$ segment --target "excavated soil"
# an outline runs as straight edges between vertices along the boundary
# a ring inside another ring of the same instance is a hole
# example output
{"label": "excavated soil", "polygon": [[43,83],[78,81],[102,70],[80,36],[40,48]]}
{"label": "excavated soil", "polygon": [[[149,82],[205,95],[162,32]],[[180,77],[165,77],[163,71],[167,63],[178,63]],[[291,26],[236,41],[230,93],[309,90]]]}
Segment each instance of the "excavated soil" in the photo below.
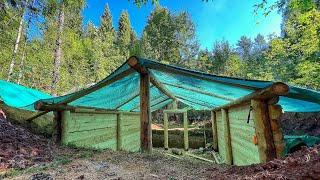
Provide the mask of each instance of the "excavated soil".
{"label": "excavated soil", "polygon": [[15,127],[9,122],[4,119],[0,119],[0,172],[9,169],[7,168],[23,169],[30,166],[43,163],[51,160],[52,156],[51,151],[49,147],[49,141],[45,138],[31,133],[24,129]]}
{"label": "excavated soil", "polygon": [[269,162],[265,164],[244,166],[242,167],[232,166],[226,170],[218,173],[210,177],[212,178],[223,179],[282,179],[295,180],[316,179],[320,179],[320,145],[316,145],[316,146],[308,148],[303,146],[301,150],[294,153],[290,154],[286,157],[278,160],[274,160]]}
{"label": "excavated soil", "polygon": [[284,113],[281,119],[281,126],[283,129],[285,134],[288,135],[306,135],[315,136],[320,138],[320,112],[316,113],[286,113],[288,112]]}

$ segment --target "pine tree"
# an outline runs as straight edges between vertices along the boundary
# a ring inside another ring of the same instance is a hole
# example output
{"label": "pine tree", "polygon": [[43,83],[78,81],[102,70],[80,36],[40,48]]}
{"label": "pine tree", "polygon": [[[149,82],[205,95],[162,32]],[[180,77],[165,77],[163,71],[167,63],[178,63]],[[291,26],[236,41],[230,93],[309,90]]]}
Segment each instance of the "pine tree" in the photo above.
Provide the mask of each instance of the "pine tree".
{"label": "pine tree", "polygon": [[120,18],[118,22],[118,30],[117,34],[118,40],[118,47],[119,45],[121,55],[122,55],[128,58],[129,54],[129,49],[131,40],[131,36],[132,30],[129,18],[129,16],[128,12],[123,10],[121,14]]}
{"label": "pine tree", "polygon": [[152,59],[156,59],[155,54],[152,53],[154,52],[149,41],[149,39],[148,35],[146,31],[145,32],[144,30],[142,35],[140,45],[141,43],[141,54],[140,56],[145,58]]}
{"label": "pine tree", "polygon": [[107,3],[103,14],[100,18],[100,27],[99,29],[100,37],[104,39],[102,40],[106,40],[108,38],[113,38],[117,35],[116,34],[112,21],[112,16],[108,5]]}
{"label": "pine tree", "polygon": [[164,63],[168,63],[182,66],[186,66],[194,61],[197,54],[199,46],[196,38],[195,31],[195,27],[193,23],[189,14],[185,12],[181,12],[176,15],[171,13],[169,9],[158,6],[157,5],[155,9],[148,18],[147,24],[144,30],[147,35],[146,37],[152,48],[152,54],[151,52],[153,58]]}
{"label": "pine tree", "polygon": [[96,67],[98,80],[100,80],[108,75],[121,65],[126,59],[120,55],[119,50],[119,49],[116,45],[117,40],[116,33],[113,26],[111,13],[107,4],[105,8],[104,12],[100,19],[100,26],[99,30],[98,37],[95,38],[94,43],[96,47],[96,55],[99,60],[98,65],[99,63],[99,65],[98,69]]}

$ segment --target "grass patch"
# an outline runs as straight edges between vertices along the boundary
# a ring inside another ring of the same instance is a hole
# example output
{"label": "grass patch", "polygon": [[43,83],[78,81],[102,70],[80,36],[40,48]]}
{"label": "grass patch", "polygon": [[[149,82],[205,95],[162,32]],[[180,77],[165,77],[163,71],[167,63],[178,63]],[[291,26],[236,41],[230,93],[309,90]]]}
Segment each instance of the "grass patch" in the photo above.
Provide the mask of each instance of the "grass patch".
{"label": "grass patch", "polygon": [[41,172],[47,170],[48,170],[48,166],[44,165],[41,165],[37,166],[29,167],[25,169],[11,169],[7,172],[3,174],[0,174],[0,179],[7,178],[9,178],[21,175],[30,173]]}
{"label": "grass patch", "polygon": [[80,158],[88,159],[93,157],[94,155],[94,153],[92,152],[84,152],[86,153],[81,153],[79,157]]}
{"label": "grass patch", "polygon": [[61,166],[69,163],[73,161],[72,160],[71,158],[63,157],[65,158],[57,157],[59,158],[55,158],[53,162],[51,163],[50,167],[54,169],[55,170],[59,169]]}

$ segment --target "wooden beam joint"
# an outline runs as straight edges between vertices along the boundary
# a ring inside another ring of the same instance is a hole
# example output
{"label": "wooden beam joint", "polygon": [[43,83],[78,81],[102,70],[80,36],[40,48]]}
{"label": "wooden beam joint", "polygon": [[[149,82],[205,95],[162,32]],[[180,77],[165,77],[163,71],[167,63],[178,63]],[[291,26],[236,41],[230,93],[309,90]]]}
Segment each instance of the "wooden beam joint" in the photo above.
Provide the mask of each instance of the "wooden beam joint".
{"label": "wooden beam joint", "polygon": [[139,61],[137,57],[133,56],[131,56],[127,61],[128,65],[139,73],[142,74],[147,74],[149,72]]}

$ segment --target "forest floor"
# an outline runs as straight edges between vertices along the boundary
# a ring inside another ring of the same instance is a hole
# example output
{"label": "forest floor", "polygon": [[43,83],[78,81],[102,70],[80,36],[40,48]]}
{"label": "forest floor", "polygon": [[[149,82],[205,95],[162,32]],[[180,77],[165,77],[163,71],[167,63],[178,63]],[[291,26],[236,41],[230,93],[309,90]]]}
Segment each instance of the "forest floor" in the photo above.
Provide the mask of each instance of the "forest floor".
{"label": "forest floor", "polygon": [[153,154],[122,152],[118,152],[107,150],[101,151],[80,149],[69,147],[63,147],[55,145],[49,140],[45,138],[31,133],[24,129],[15,127],[5,120],[0,120],[0,139],[1,143],[0,154],[0,178],[7,179],[22,180],[29,179],[33,180],[42,179],[88,179],[92,180],[97,179],[277,179],[320,179],[320,145],[309,148],[305,148],[279,160],[274,160],[268,163],[255,165],[243,166],[229,166],[222,164],[218,164],[201,161],[185,155],[178,159],[168,155],[163,149],[154,149]]}

